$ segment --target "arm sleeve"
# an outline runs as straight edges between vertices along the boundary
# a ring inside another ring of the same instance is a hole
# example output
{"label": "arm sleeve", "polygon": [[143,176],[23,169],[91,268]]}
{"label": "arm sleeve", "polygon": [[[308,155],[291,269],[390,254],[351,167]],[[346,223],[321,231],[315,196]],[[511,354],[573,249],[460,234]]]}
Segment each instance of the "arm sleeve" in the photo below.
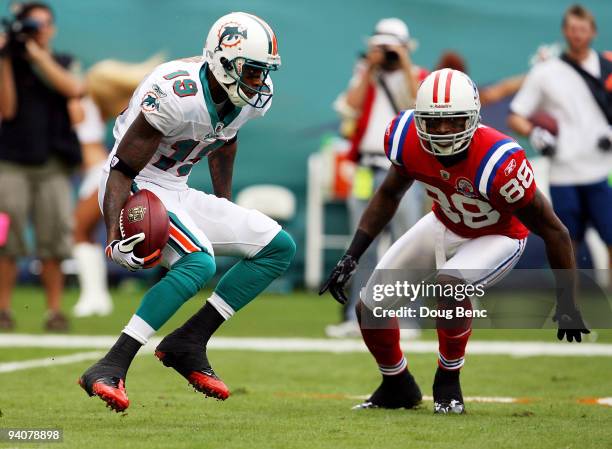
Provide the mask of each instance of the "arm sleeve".
{"label": "arm sleeve", "polygon": [[525,206],[532,201],[537,189],[533,170],[527,158],[523,149],[512,154],[500,164],[494,176],[489,196],[491,203],[496,209],[504,211],[512,212]]}
{"label": "arm sleeve", "polygon": [[539,67],[536,66],[526,77],[520,89],[510,104],[510,110],[514,113],[526,118],[532,116],[540,107],[543,101],[543,96],[542,87],[540,82]]}

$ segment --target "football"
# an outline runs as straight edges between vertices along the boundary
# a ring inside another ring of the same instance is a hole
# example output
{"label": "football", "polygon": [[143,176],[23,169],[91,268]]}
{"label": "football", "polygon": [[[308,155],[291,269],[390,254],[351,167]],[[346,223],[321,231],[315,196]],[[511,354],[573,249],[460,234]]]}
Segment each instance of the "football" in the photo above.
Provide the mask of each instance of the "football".
{"label": "football", "polygon": [[148,256],[157,250],[161,250],[167,243],[169,236],[169,220],[167,210],[161,201],[155,194],[148,190],[144,189],[137,192],[129,197],[121,211],[120,218],[120,229],[122,238],[126,238],[142,232],[145,234],[145,240],[137,244],[134,249],[134,254],[138,257],[144,257]]}
{"label": "football", "polygon": [[536,111],[528,120],[535,126],[545,129],[555,136],[558,134],[558,126],[557,122],[554,117],[543,111]]}

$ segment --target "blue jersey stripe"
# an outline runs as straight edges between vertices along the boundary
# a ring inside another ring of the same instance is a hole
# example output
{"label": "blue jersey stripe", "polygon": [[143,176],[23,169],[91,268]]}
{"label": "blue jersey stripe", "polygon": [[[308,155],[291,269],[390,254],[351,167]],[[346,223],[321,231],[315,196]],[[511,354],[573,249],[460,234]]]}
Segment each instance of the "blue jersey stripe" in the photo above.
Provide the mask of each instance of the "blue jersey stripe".
{"label": "blue jersey stripe", "polygon": [[405,140],[413,120],[414,116],[413,112],[411,110],[408,120],[403,128],[401,132],[402,133],[400,139],[398,146],[398,150],[396,160],[400,165],[404,166],[403,161],[403,152]]}
{"label": "blue jersey stripe", "polygon": [[498,168],[512,155],[520,150],[519,146],[508,150],[504,154],[494,166],[490,175],[487,182],[486,193],[487,191],[487,197],[491,197],[490,196],[491,187],[496,176]]}
{"label": "blue jersey stripe", "polygon": [[393,148],[393,142],[395,134],[402,117],[402,114],[399,114],[396,118],[396,120],[388,140],[388,155],[390,159],[392,154]]}
{"label": "blue jersey stripe", "polygon": [[475,181],[475,185],[478,187],[480,185],[480,181],[485,167],[487,163],[492,156],[499,147],[505,144],[514,141],[508,137],[507,139],[503,139],[498,141],[491,146],[481,161],[476,173]]}

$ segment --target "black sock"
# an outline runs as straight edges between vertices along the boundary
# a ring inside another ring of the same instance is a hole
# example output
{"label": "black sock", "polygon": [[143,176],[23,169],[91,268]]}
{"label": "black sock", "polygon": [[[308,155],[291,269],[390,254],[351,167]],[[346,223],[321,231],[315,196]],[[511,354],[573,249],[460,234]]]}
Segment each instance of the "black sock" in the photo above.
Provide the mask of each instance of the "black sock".
{"label": "black sock", "polygon": [[457,382],[460,374],[460,370],[446,370],[438,367],[435,376],[434,383],[442,383]]}
{"label": "black sock", "polygon": [[454,399],[463,401],[462,393],[459,381],[460,370],[445,370],[439,367],[438,367],[434,378],[433,391],[434,400],[445,400]]}
{"label": "black sock", "polygon": [[120,367],[126,373],[133,359],[142,345],[142,344],[130,336],[124,333],[122,333],[117,341],[102,360],[108,364],[114,365]]}
{"label": "black sock", "polygon": [[[174,331],[160,345],[159,349],[169,351],[199,351],[205,348],[212,334],[226,321],[213,306],[207,302],[203,307],[190,318],[180,327]],[[178,337],[181,341],[176,341],[171,337]],[[173,346],[174,341],[178,346]]]}

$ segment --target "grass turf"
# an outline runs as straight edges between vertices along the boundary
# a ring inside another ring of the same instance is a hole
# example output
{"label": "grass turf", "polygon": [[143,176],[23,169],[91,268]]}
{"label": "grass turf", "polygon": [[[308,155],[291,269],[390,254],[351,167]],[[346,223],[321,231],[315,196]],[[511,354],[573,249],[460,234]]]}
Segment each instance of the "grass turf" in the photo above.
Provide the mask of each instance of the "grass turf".
{"label": "grass turf", "polygon": [[[612,409],[602,406],[577,404],[577,398],[610,395],[609,359],[591,358],[513,358],[498,356],[471,356],[461,377],[465,396],[509,396],[530,398],[532,402],[524,404],[497,404],[467,403],[468,414],[464,416],[433,416],[429,401],[415,411],[353,411],[349,408],[359,401],[349,396],[369,394],[379,382],[375,366],[367,354],[266,353],[211,351],[210,357],[215,367],[234,393],[226,402],[214,401],[192,391],[184,379],[146,354],[134,361],[127,383],[132,404],[124,415],[108,412],[98,398],[88,398],[74,381],[90,362],[0,374],[2,386],[0,427],[61,427],[65,433],[62,448],[236,448],[395,448],[417,447],[422,448],[609,448],[612,437],[610,423]],[[425,394],[431,394],[431,383],[435,366],[435,354],[409,356],[409,364]]]}
{"label": "grass turf", "polygon": [[[532,402],[515,404],[467,403],[467,416],[432,416],[430,401],[415,411],[350,411],[350,407],[359,401],[350,396],[367,395],[377,387],[380,378],[369,354],[279,353],[259,353],[240,351],[210,351],[211,362],[234,393],[227,402],[217,402],[192,391],[178,374],[163,366],[149,353],[135,359],[126,384],[132,404],[124,415],[108,412],[98,398],[89,398],[76,384],[76,379],[92,362],[85,362],[0,374],[0,428],[23,427],[61,427],[65,433],[62,445],[0,443],[0,447],[131,448],[225,448],[229,449],[380,448],[612,448],[611,407],[577,403],[579,398],[612,396],[611,359],[600,357],[546,357],[468,356],[461,378],[465,396],[507,396],[527,398]],[[314,294],[299,293],[288,296],[264,295],[223,327],[218,335],[237,336],[323,337],[323,325],[336,321],[338,306],[329,298],[319,298]],[[72,320],[72,334],[117,334],[138,304],[142,290],[114,291],[116,310],[110,317]],[[44,295],[35,288],[18,288],[14,303],[19,333],[41,333]],[[476,330],[473,339],[535,340],[554,341],[553,330]],[[86,352],[86,349],[0,348],[0,362],[16,361]],[[436,354],[408,354],[409,366],[425,393],[430,395]],[[170,331],[200,306],[202,300],[191,300],[159,333]],[[68,311],[76,299],[76,291],[68,290],[64,307]],[[611,331],[599,331],[599,341],[612,341]],[[434,331],[425,331],[425,338],[435,338]]]}

